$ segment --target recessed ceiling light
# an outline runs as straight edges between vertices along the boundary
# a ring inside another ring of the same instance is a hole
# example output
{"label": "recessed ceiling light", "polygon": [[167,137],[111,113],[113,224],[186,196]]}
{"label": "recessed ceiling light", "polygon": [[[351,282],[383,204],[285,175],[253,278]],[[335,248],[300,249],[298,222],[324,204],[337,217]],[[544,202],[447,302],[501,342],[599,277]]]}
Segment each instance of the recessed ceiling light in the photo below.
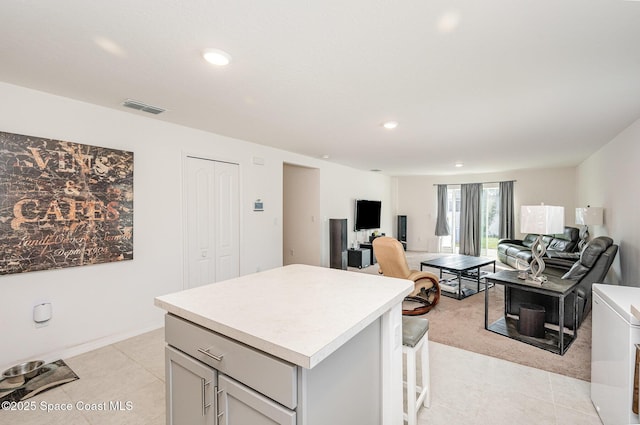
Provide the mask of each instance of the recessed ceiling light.
{"label": "recessed ceiling light", "polygon": [[122,47],[112,40],[108,38],[100,36],[94,36],[93,40],[95,44],[105,51],[115,56],[123,58],[127,56],[126,51]]}
{"label": "recessed ceiling light", "polygon": [[459,25],[460,19],[460,14],[456,11],[448,11],[441,15],[437,22],[437,28],[439,32],[444,33],[450,33],[457,29]]}
{"label": "recessed ceiling light", "polygon": [[464,166],[465,165],[461,162],[456,162],[455,165],[455,167],[460,168]]}
{"label": "recessed ceiling light", "polygon": [[206,61],[214,65],[219,66],[223,66],[228,65],[231,61],[231,56],[227,53],[221,50],[217,49],[207,49],[203,52],[203,56]]}
{"label": "recessed ceiling light", "polygon": [[383,127],[386,129],[394,129],[398,126],[398,122],[396,121],[390,121],[383,123]]}

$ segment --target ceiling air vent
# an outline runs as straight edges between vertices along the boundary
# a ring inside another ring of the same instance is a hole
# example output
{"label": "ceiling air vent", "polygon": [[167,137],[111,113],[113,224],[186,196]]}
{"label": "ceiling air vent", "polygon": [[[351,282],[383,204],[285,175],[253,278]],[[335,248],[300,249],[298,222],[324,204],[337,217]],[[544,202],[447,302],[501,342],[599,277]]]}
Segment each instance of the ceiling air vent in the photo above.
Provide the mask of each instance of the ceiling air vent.
{"label": "ceiling air vent", "polygon": [[122,105],[126,107],[146,112],[153,114],[159,114],[167,110],[157,107],[153,106],[134,100],[130,99],[126,99]]}

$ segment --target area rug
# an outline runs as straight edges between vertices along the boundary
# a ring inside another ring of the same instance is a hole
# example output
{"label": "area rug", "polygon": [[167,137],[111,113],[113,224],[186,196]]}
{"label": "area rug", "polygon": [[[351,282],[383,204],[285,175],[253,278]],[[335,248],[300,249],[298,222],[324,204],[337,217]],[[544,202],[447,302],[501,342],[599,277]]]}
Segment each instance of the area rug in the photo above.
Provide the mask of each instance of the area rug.
{"label": "area rug", "polygon": [[66,364],[62,359],[57,361],[44,365],[38,370],[35,376],[28,378],[23,377],[15,378],[10,378],[0,381],[0,409],[11,406],[4,402],[16,402],[26,400],[38,394],[66,383],[79,379],[77,375]]}
{"label": "area rug", "polygon": [[[591,348],[591,313],[586,317],[578,331],[578,336],[563,356],[558,355],[507,337],[493,333],[484,329],[484,321],[485,293],[481,293],[459,300],[442,296],[438,304],[424,316],[430,320],[429,338],[432,341],[551,372],[583,380],[590,381]],[[498,319],[504,312],[504,291],[502,285],[489,289],[489,324]],[[420,270],[420,261],[443,255],[439,254],[408,251],[407,258],[410,268]],[[379,266],[375,265],[363,269],[349,268],[349,270],[373,274],[377,274]],[[482,269],[488,271],[494,270],[490,266]],[[509,268],[498,263],[498,268]],[[438,270],[428,269],[438,275]]]}

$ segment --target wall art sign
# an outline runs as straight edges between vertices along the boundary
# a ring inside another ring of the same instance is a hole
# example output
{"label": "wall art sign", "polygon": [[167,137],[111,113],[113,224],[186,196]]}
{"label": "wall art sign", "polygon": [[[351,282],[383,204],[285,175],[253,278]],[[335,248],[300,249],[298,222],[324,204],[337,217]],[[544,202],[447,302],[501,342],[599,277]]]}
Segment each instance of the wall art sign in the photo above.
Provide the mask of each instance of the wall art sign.
{"label": "wall art sign", "polygon": [[0,132],[0,275],[128,260],[133,259],[133,153],[124,151],[43,138]]}

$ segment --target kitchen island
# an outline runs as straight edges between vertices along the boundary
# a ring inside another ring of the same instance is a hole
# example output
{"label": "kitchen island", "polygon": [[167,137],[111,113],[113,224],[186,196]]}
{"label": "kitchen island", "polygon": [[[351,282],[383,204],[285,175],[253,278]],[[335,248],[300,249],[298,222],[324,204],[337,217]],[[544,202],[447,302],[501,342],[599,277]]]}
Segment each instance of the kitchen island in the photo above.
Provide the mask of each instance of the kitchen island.
{"label": "kitchen island", "polygon": [[300,425],[381,424],[402,425],[402,348],[401,301],[414,288],[411,281],[304,265],[291,265],[158,297],[154,304],[167,311],[165,332],[166,342],[167,424],[277,424]]}

